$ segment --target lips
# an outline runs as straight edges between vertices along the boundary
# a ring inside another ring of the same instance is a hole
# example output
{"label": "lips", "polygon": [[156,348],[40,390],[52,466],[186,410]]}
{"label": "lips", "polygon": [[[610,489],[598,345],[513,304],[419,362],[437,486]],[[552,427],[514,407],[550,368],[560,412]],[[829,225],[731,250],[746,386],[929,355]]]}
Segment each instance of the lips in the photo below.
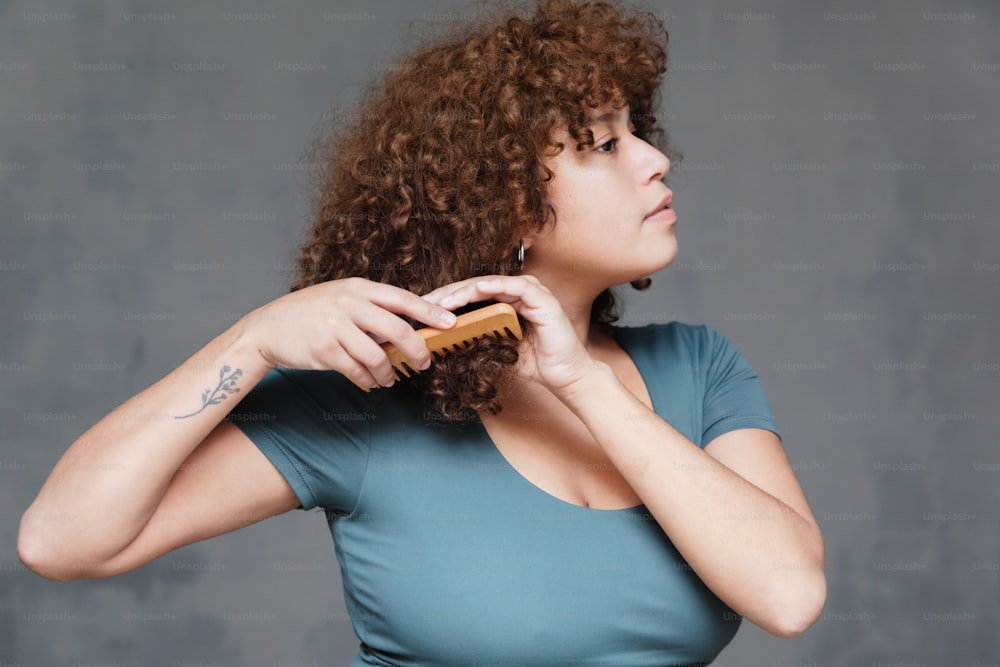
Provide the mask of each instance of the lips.
{"label": "lips", "polygon": [[672,193],[664,197],[660,202],[646,217],[647,218],[651,217],[669,207],[672,201]]}

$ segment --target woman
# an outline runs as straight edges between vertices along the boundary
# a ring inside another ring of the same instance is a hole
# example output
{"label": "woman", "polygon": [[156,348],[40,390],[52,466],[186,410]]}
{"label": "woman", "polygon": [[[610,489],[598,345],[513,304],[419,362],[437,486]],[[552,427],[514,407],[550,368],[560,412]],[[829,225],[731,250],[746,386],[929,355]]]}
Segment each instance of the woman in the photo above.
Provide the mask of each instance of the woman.
{"label": "woman", "polygon": [[[785,455],[758,379],[737,349],[712,328],[678,323],[618,329],[611,286],[629,282],[639,288],[676,257],[675,216],[665,179],[671,160],[650,142],[662,137],[653,117],[658,81],[666,66],[666,33],[655,16],[631,14],[610,4],[552,0],[528,15],[479,20],[415,53],[364,100],[351,126],[336,126],[320,144],[315,219],[292,292],[253,311],[157,383],[120,406],[79,438],[60,460],[22,521],[18,555],[36,573],[57,580],[114,576],[182,546],[297,508],[327,510],[354,627],[362,643],[356,665],[472,664],[476,663],[670,665],[710,662],[730,640],[744,617],[777,636],[796,636],[817,619],[825,598],[822,537]],[[411,325],[451,326],[457,308],[491,299],[513,304],[527,329],[523,342],[490,340],[436,362]],[[423,374],[397,383],[379,341],[393,341]]]}

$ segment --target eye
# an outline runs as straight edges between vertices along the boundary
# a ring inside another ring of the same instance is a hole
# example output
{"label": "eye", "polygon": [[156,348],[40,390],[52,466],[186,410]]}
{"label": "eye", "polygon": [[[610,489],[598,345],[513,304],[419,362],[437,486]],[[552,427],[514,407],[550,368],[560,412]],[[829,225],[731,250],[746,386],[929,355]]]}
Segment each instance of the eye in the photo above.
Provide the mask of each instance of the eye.
{"label": "eye", "polygon": [[612,153],[614,152],[614,149],[619,140],[617,137],[614,137],[594,148],[597,152]]}

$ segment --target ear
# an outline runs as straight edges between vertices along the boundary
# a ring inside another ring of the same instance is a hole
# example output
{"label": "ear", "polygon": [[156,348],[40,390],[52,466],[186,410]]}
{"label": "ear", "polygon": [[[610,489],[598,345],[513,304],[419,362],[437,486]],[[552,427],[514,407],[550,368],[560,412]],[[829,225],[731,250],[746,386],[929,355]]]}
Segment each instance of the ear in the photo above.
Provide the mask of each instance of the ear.
{"label": "ear", "polygon": [[526,230],[520,238],[519,240],[523,241],[526,252],[539,237],[543,237],[549,233],[552,225],[550,223],[542,226],[541,229]]}

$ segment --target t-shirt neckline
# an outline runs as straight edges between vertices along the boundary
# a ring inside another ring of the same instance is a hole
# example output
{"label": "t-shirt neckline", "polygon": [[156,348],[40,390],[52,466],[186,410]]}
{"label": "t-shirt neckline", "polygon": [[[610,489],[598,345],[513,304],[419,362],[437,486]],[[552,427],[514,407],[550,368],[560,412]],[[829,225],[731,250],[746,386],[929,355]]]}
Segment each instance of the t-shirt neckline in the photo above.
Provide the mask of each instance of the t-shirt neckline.
{"label": "t-shirt neckline", "polygon": [[[577,504],[554,495],[543,489],[520,473],[506,458],[497,447],[481,421],[475,421],[475,426],[478,430],[481,438],[490,451],[490,455],[498,459],[499,464],[506,473],[515,476],[525,485],[533,489],[536,494],[540,494],[546,502],[554,502],[566,507],[585,512],[604,513],[610,515],[617,513],[634,513],[647,511],[645,504],[641,502],[637,505],[620,508],[595,508]],[[611,332],[614,339],[630,357],[645,382],[647,376],[644,370],[643,365],[631,352],[626,341],[627,336],[621,336],[622,327],[610,326]],[[655,411],[657,403],[653,388],[646,381],[646,386]]]}

